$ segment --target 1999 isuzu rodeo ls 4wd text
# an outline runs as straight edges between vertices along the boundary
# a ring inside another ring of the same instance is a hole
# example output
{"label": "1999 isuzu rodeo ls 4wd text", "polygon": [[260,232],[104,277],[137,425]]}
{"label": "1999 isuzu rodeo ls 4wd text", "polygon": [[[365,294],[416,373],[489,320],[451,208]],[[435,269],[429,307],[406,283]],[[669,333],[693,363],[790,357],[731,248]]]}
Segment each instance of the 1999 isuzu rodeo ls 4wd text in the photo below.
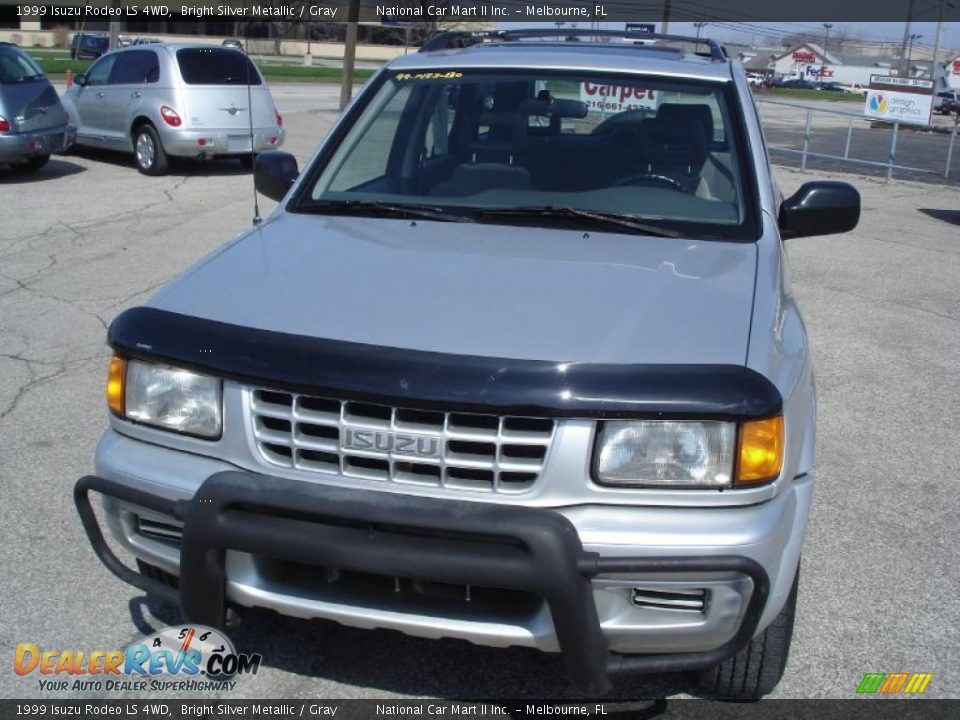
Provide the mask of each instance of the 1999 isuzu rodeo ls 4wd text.
{"label": "1999 isuzu rodeo ls 4wd text", "polygon": [[[344,111],[302,174],[292,156],[278,151],[258,155],[254,179],[260,191],[282,202],[272,215],[185,272],[148,301],[117,316],[109,330],[108,428],[96,451],[96,473],[76,483],[76,504],[97,555],[122,580],[178,604],[186,620],[222,629],[228,609],[259,606],[287,615],[495,646],[524,646],[560,653],[576,691],[600,695],[622,674],[700,670],[709,693],[752,698],[772,691],[784,671],[796,608],[799,564],[814,483],[815,395],[806,330],[788,285],[783,240],[849,231],[859,219],[859,194],[844,182],[808,182],[790,199],[781,198],[773,179],[758,116],[744,71],[710,40],[606,32],[517,30],[445,34],[383,68]],[[90,493],[101,494],[109,533],[139,561],[136,573],[110,551],[91,505]],[[570,42],[569,35],[612,35],[607,42]]]}

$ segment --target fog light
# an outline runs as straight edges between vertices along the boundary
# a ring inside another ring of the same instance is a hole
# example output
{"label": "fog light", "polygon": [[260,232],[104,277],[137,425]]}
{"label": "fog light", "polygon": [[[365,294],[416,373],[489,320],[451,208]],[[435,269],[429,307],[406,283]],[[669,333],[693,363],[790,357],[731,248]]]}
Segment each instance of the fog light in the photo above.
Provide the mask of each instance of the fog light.
{"label": "fog light", "polygon": [[277,141],[277,137],[276,136],[272,136],[270,139],[270,143],[271,145],[275,145]]}
{"label": "fog light", "polygon": [[736,485],[753,484],[771,481],[778,477],[782,468],[784,444],[784,432],[782,416],[762,420],[745,422],[741,425],[736,480]]}
{"label": "fog light", "polygon": [[198,146],[203,147],[207,144],[207,140],[203,138],[199,138],[197,142]]}

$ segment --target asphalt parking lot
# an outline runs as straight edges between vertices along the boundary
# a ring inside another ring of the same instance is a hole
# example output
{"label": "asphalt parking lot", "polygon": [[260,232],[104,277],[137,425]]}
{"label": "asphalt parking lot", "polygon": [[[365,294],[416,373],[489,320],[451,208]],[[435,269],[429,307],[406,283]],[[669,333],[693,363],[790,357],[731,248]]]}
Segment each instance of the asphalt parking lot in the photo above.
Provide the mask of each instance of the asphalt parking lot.
{"label": "asphalt parking lot", "polygon": [[[956,436],[960,421],[960,193],[951,186],[841,176],[855,183],[864,197],[861,226],[849,235],[795,240],[789,243],[793,287],[803,309],[816,356],[819,397],[818,487],[803,562],[799,614],[791,658],[777,698],[850,697],[865,672],[932,671],[929,697],[960,697],[960,604],[956,599],[960,550],[954,540],[960,507],[955,485],[960,456]],[[78,523],[70,492],[76,478],[91,471],[95,443],[106,424],[103,387],[107,364],[106,327],[116,314],[147,299],[154,290],[251,223],[252,183],[236,162],[182,165],[166,178],[141,177],[127,157],[86,152],[55,159],[40,173],[26,180],[0,168],[0,502],[5,541],[0,547],[5,590],[0,596],[0,647],[9,664],[16,643],[31,642],[45,648],[84,650],[121,647],[178,618],[174,611],[116,580],[94,557]],[[371,632],[250,612],[232,636],[241,648],[264,655],[265,668],[229,695],[238,698],[534,697],[559,698],[566,696],[564,673],[558,658],[526,650],[493,650],[453,641],[429,642],[389,632]],[[335,117],[336,87],[281,85],[274,92],[289,135],[286,147],[304,163]],[[692,689],[688,677],[637,678],[616,688],[622,697],[681,696]],[[8,671],[0,673],[0,697],[43,697],[35,677],[21,678]],[[815,175],[779,168],[778,179],[787,194]],[[262,214],[274,205],[261,197]]]}

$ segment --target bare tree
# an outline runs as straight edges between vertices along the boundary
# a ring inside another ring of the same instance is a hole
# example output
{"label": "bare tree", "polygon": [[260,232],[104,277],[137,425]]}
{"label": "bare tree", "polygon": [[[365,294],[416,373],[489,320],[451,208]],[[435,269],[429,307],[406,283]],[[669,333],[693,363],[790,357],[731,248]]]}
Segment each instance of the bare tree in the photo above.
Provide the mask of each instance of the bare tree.
{"label": "bare tree", "polygon": [[[274,55],[280,56],[282,52],[282,42],[294,35],[299,26],[308,26],[316,23],[304,22],[296,20],[275,20],[268,23],[274,46]],[[270,0],[269,5],[273,7],[282,7],[291,8],[295,11],[294,15],[299,16],[300,8],[308,8],[312,3],[308,0]]]}

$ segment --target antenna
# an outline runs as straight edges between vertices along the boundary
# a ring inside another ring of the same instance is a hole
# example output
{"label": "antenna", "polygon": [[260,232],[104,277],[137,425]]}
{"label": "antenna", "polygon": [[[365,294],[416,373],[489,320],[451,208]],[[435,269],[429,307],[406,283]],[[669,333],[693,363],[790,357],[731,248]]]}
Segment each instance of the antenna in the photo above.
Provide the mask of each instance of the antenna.
{"label": "antenna", "polygon": [[[255,168],[256,156],[254,151],[255,147],[255,140],[253,122],[253,105],[252,101],[251,72],[250,72],[252,61],[249,56],[248,50],[249,38],[249,23],[247,23],[244,29],[244,41],[242,53],[244,57],[247,83],[248,117],[249,136],[251,151],[251,166]],[[262,221],[260,214],[254,174],[252,171],[251,176],[253,184],[253,206],[254,214],[252,222],[254,226],[259,225]]]}

